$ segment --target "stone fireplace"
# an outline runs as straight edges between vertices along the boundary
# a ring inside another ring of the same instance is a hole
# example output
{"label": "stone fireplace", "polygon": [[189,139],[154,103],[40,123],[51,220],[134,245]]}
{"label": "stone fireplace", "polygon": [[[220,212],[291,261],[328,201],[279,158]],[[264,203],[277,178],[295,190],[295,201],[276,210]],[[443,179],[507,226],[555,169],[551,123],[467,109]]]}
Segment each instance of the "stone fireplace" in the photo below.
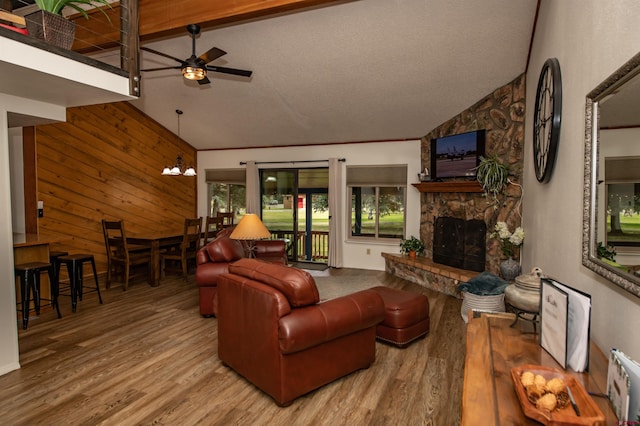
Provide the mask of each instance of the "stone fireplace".
{"label": "stone fireplace", "polygon": [[[522,74],[511,82],[497,89],[475,104],[431,131],[421,140],[421,157],[422,169],[430,166],[430,139],[486,128],[485,155],[496,155],[509,167],[511,182],[496,199],[488,198],[482,193],[467,188],[471,185],[443,185],[450,188],[424,190],[416,186],[421,192],[421,203],[420,238],[425,245],[425,256],[412,259],[397,253],[383,253],[386,271],[402,278],[446,294],[460,297],[457,287],[460,282],[467,282],[481,271],[487,271],[498,275],[501,253],[499,241],[490,235],[497,221],[505,221],[511,230],[521,225],[520,206],[522,193],[520,184],[522,180],[525,106],[525,75]],[[440,226],[438,218],[458,218],[462,223],[446,229],[441,237],[436,235]],[[442,262],[453,263],[457,266],[446,265]],[[470,222],[478,225],[472,229]]]}
{"label": "stone fireplace", "polygon": [[[437,247],[433,246],[437,226],[436,222],[439,217],[459,218],[465,221],[479,221],[485,223],[484,262],[482,270],[498,274],[502,255],[499,240],[489,237],[497,221],[505,221],[511,230],[521,225],[520,204],[523,160],[525,102],[525,78],[524,73],[511,82],[497,89],[475,104],[431,131],[421,139],[421,160],[423,168],[430,165],[430,141],[434,138],[481,129],[486,129],[485,155],[496,155],[510,170],[510,180],[516,184],[507,185],[504,194],[500,194],[496,200],[486,196],[482,193],[461,191],[433,192],[423,192],[421,196],[421,215],[420,238],[426,244],[425,256],[439,263],[438,256],[433,257]],[[466,270],[474,271],[481,270],[468,264],[456,267]]]}

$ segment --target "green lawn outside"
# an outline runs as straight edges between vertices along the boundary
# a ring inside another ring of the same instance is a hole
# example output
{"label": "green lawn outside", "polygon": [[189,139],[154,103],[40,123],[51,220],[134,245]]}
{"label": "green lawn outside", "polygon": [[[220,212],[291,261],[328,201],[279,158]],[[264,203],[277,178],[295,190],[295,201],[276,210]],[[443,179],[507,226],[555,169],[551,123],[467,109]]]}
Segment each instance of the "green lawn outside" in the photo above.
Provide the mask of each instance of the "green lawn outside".
{"label": "green lawn outside", "polygon": [[622,215],[620,218],[620,223],[623,234],[610,235],[611,229],[610,216],[607,216],[607,224],[608,242],[636,242],[640,243],[640,214],[633,214],[631,215]]}
{"label": "green lawn outside", "polygon": [[[262,220],[266,227],[271,230],[291,230],[293,226],[292,210],[283,208],[276,206],[271,206],[271,208],[263,210],[263,215]],[[380,229],[380,233],[386,235],[397,235],[401,238],[403,231],[403,213],[395,213],[381,217]],[[312,214],[314,230],[328,232],[329,226],[328,211],[322,212],[314,212]],[[368,219],[367,214],[363,212],[362,219],[362,234],[373,234],[375,231],[375,219]],[[304,209],[299,209],[299,229],[304,229],[306,224],[306,218]]]}

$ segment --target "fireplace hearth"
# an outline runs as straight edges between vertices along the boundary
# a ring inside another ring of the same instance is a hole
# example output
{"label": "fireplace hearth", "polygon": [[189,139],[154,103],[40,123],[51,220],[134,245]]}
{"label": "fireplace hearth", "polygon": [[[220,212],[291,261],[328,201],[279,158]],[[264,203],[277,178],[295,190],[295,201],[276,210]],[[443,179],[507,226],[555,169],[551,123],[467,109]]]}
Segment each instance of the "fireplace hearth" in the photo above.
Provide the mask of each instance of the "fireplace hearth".
{"label": "fireplace hearth", "polygon": [[438,217],[435,222],[433,241],[433,262],[467,270],[481,272],[485,270],[486,252],[486,223],[481,220],[466,220],[450,217]]}

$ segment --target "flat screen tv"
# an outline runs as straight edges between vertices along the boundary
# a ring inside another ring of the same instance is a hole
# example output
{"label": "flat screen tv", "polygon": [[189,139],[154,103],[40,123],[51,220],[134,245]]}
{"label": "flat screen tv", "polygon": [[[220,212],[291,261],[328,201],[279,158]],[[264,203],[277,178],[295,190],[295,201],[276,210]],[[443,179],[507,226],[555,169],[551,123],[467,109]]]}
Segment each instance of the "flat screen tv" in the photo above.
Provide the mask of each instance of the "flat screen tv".
{"label": "flat screen tv", "polygon": [[431,140],[431,171],[430,175],[432,180],[441,180],[451,178],[465,178],[472,179],[476,177],[476,167],[478,166],[480,159],[485,153],[485,138],[486,130],[481,130],[469,132],[437,138]]}

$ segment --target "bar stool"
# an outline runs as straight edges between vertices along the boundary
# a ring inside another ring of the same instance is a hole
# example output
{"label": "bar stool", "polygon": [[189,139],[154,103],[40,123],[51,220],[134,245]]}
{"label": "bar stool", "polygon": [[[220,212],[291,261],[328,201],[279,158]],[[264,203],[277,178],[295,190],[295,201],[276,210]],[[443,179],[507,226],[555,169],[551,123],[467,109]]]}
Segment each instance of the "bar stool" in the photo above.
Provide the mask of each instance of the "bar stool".
{"label": "bar stool", "polygon": [[59,287],[59,276],[58,272],[59,268],[57,265],[58,265],[58,259],[59,257],[68,255],[68,252],[64,251],[50,251],[49,254],[49,260],[53,267],[56,281],[58,284],[58,289]]}
{"label": "bar stool", "polygon": [[50,301],[56,309],[59,318],[61,318],[58,301],[58,294],[59,292],[58,283],[55,277],[54,267],[51,263],[41,262],[31,262],[27,263],[15,265],[15,274],[20,277],[21,293],[21,307],[23,322],[23,329],[27,329],[29,316],[30,292],[33,291],[33,298],[36,315],[40,315],[40,280],[40,274],[45,271],[48,273],[51,287],[51,299],[43,299]]}
{"label": "bar stool", "polygon": [[78,299],[82,301],[84,284],[83,283],[83,267],[86,262],[90,262],[92,267],[95,283],[95,289],[90,290],[98,293],[99,301],[101,305],[103,303],[100,292],[97,275],[94,256],[90,254],[83,254],[75,254],[65,255],[57,257],[56,266],[56,274],[59,278],[60,267],[63,262],[66,266],[67,272],[69,276],[70,295],[72,300],[72,311],[76,313],[77,303]]}

